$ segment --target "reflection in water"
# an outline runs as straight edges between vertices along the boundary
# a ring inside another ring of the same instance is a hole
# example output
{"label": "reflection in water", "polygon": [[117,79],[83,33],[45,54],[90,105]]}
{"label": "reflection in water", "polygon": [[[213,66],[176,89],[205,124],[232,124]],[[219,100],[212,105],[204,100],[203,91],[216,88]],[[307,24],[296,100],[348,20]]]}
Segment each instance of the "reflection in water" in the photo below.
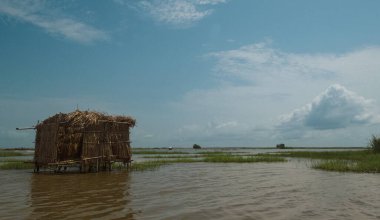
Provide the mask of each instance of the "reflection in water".
{"label": "reflection in water", "polygon": [[31,178],[31,192],[30,196],[32,212],[29,218],[34,219],[125,219],[133,219],[133,211],[127,208],[129,201],[130,178],[128,173],[105,173],[77,174],[54,175],[48,174],[33,174]]}
{"label": "reflection in water", "polygon": [[0,173],[0,219],[5,220],[23,219],[27,219],[29,212],[29,204],[28,197],[30,190],[30,173],[26,173],[25,171],[19,171],[11,170],[13,171],[5,170],[1,170]]}

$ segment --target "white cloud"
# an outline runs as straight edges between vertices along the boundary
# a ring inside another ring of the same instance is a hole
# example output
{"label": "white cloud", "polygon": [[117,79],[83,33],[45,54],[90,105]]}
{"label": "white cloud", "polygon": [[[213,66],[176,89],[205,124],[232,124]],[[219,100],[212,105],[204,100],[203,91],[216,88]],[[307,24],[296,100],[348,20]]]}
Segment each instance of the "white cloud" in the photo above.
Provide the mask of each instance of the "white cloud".
{"label": "white cloud", "polygon": [[376,117],[372,111],[370,110],[372,101],[358,95],[348,90],[340,85],[331,85],[328,89],[318,96],[309,104],[299,109],[294,110],[291,114],[284,116],[282,121],[280,127],[284,129],[296,129],[301,130],[308,128],[320,130],[331,129],[346,128],[355,125],[369,124],[376,121],[374,121]]}
{"label": "white cloud", "polygon": [[226,3],[228,1],[226,0],[195,0],[194,2],[201,5],[205,5],[209,4],[213,5],[222,3]]}
{"label": "white cloud", "polygon": [[227,2],[224,0],[157,0],[149,1],[145,0],[138,3],[138,7],[147,13],[160,23],[171,25],[177,27],[186,27],[198,21],[211,14],[213,11],[209,6],[215,5]]}
{"label": "white cloud", "polygon": [[[327,53],[323,54],[317,53],[312,54],[304,53],[288,53],[272,47],[269,42],[246,45],[233,50],[221,51],[208,54],[207,56],[216,59],[215,71],[218,77],[228,81],[238,80],[251,85],[267,87],[296,87],[307,83],[312,91],[316,92],[322,88],[335,83],[343,84],[358,91],[367,96],[373,96],[373,89],[377,87],[377,83],[380,79],[380,62],[376,61],[380,59],[380,47],[376,46],[362,48],[339,54]],[[314,86],[314,82],[318,82],[320,86]],[[297,85],[300,81],[302,83]]]}
{"label": "white cloud", "polygon": [[[233,77],[253,83],[258,84],[263,84],[276,78],[280,81],[293,77],[302,77],[306,80],[311,80],[325,78],[334,78],[335,73],[329,69],[323,66],[313,65],[303,62],[308,56],[307,54],[296,54],[286,53],[270,47],[270,43],[264,42],[265,43],[260,43],[243,46],[237,49],[212,53],[208,54],[209,57],[213,57],[217,59],[217,64],[214,70],[223,76]],[[320,55],[325,59],[329,59],[329,55]],[[319,58],[318,54],[312,58]]]}
{"label": "white cloud", "polygon": [[150,138],[148,139],[153,138],[154,138],[154,135],[152,134],[147,134],[142,137],[146,138]]}
{"label": "white cloud", "polygon": [[80,21],[74,19],[62,14],[58,15],[54,9],[47,6],[44,1],[9,1],[5,0],[0,2],[0,13],[11,17],[24,22],[30,23],[43,29],[49,33],[55,35],[59,35],[71,40],[81,43],[90,43],[96,41],[105,40],[109,37],[106,33]]}
{"label": "white cloud", "polygon": [[181,128],[179,129],[179,133],[189,135],[189,134],[193,136],[196,135],[200,135],[209,136],[225,134],[231,133],[231,130],[234,130],[234,128],[240,127],[239,123],[236,121],[226,121],[220,122],[210,121],[205,123],[199,124],[193,124],[185,125]]}
{"label": "white cloud", "polygon": [[[205,89],[195,89],[187,93],[182,100],[174,105],[178,112],[182,112],[185,118],[181,122],[188,129],[178,136],[189,138],[203,137],[216,142],[220,141],[220,133],[215,126],[208,126],[211,121],[221,125],[230,122],[236,122],[235,126],[230,126],[223,131],[223,136],[232,140],[240,138],[241,145],[251,144],[256,146],[263,143],[273,144],[283,141],[287,143],[292,139],[292,143],[299,146],[307,142],[309,146],[323,145],[334,146],[344,145],[355,146],[365,145],[366,138],[380,129],[376,115],[380,109],[377,92],[380,79],[380,48],[375,46],[363,48],[339,54],[301,53],[290,53],[271,47],[270,43],[265,42],[243,46],[236,49],[211,53],[205,57],[215,59],[214,74],[219,83],[216,87]],[[309,102],[313,100],[310,104],[300,109],[295,109]],[[280,116],[290,112],[293,113],[279,119]],[[223,143],[228,144],[228,140],[223,139]],[[359,92],[360,96],[355,93],[350,90]],[[349,90],[340,85],[346,85]]]}

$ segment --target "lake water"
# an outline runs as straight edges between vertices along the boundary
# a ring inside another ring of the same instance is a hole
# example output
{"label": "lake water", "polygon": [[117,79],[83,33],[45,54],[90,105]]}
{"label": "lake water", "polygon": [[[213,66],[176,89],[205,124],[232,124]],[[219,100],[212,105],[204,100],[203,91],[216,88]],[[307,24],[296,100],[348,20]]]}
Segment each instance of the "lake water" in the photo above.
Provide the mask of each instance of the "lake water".
{"label": "lake water", "polygon": [[[311,169],[309,160],[293,159],[285,163],[262,163],[240,164],[202,163],[176,164],[164,166],[155,171],[133,172],[110,172],[82,174],[35,174],[29,171],[0,171],[0,219],[188,219],[380,219],[380,174],[363,174],[328,172]],[[139,156],[133,156],[138,160]]]}

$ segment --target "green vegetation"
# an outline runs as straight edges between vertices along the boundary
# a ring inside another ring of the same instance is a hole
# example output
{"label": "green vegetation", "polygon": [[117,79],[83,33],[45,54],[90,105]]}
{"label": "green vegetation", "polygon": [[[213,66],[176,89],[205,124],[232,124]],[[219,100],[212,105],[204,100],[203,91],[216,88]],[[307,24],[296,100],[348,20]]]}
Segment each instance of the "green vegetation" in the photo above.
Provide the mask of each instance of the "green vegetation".
{"label": "green vegetation", "polygon": [[138,151],[133,151],[132,154],[188,154],[188,152],[173,151],[165,150],[166,151],[160,150],[136,150]]}
{"label": "green vegetation", "polygon": [[200,152],[194,155],[166,155],[150,156],[146,156],[142,158],[166,159],[178,159],[176,160],[169,160],[172,161],[177,161],[181,162],[181,160],[186,159],[191,159],[202,158],[200,159],[195,161],[200,162],[225,163],[242,163],[265,162],[281,162],[286,161],[284,158],[272,155],[264,156],[259,156],[250,154],[248,155],[236,155],[229,152],[222,152],[218,151],[216,152]]}
{"label": "green vegetation", "polygon": [[219,155],[229,155],[233,154],[231,152],[215,151],[205,151],[201,152],[197,152],[194,154],[197,154],[206,156]]}
{"label": "green vegetation", "polygon": [[286,162],[286,159],[280,157],[268,156],[244,156],[224,155],[217,155],[215,156],[209,156],[205,157],[204,162],[221,163],[247,163],[266,162]]}
{"label": "green vegetation", "polygon": [[136,162],[132,163],[130,168],[129,169],[133,171],[138,171],[153,170],[158,168],[164,165],[172,164],[177,163],[188,163],[195,162],[195,160],[189,159],[177,159],[173,160],[154,160],[150,161]]}
{"label": "green vegetation", "polygon": [[150,161],[140,162],[132,163],[131,167],[129,169],[133,171],[140,171],[153,170],[157,169],[162,166],[168,164],[168,162],[166,161],[162,161],[156,160],[154,161]]}
{"label": "green vegetation", "polygon": [[352,171],[354,164],[352,161],[342,160],[326,160],[328,161],[324,161],[314,162],[312,166],[312,167],[316,169],[319,169],[327,171],[331,171],[346,172]]}
{"label": "green vegetation", "polygon": [[285,162],[286,160],[285,158],[273,156],[239,156],[224,152],[203,152],[205,153],[194,155],[169,155],[147,156],[143,158],[153,158],[159,160],[153,160],[141,162],[133,162],[129,168],[124,167],[122,164],[114,164],[112,168],[124,169],[128,169],[132,171],[139,171],[154,170],[164,165],[174,164],[179,163],[192,163],[196,162],[217,163],[245,163],[268,162]]}
{"label": "green vegetation", "polygon": [[0,157],[7,157],[20,156],[24,156],[27,155],[21,152],[6,150],[0,150]]}
{"label": "green vegetation", "polygon": [[357,150],[355,151],[331,151],[315,152],[309,151],[287,152],[280,153],[274,154],[277,156],[303,158],[318,159],[321,161],[314,161],[312,167],[318,169],[329,171],[348,172],[373,173],[380,173],[380,154],[376,154],[371,150]]}
{"label": "green vegetation", "polygon": [[193,158],[199,158],[204,156],[200,155],[155,155],[153,156],[144,156],[141,158],[154,159],[176,159]]}
{"label": "green vegetation", "polygon": [[375,153],[380,153],[380,137],[377,137],[373,135],[371,140],[370,141],[369,146],[373,151]]}
{"label": "green vegetation", "polygon": [[115,164],[114,163],[113,168],[124,170],[125,169],[132,171],[142,171],[153,170],[157,169],[162,166],[165,165],[177,163],[189,163],[198,162],[198,160],[196,160],[188,158],[181,158],[183,159],[164,160],[156,160],[140,162],[133,162],[129,168],[125,167],[121,164]]}
{"label": "green vegetation", "polygon": [[320,159],[328,159],[355,160],[365,160],[369,157],[374,155],[371,151],[365,150],[353,150],[351,151],[300,151],[288,152],[290,151],[271,154],[259,154],[262,155],[266,155],[266,156],[270,155],[274,156],[291,157],[301,158]]}
{"label": "green vegetation", "polygon": [[201,145],[195,144],[193,145],[193,149],[201,149],[203,147],[199,146]]}
{"label": "green vegetation", "polygon": [[0,161],[0,163],[9,162],[31,162],[31,160],[19,159],[10,158],[4,157],[6,158],[1,158]]}
{"label": "green vegetation", "polygon": [[186,158],[178,158],[171,160],[159,160],[139,162],[132,163],[130,170],[135,171],[139,171],[154,170],[164,165],[179,163],[192,163],[196,162],[219,163],[244,163],[267,162],[285,162],[286,160],[280,157],[271,157],[255,156],[243,157],[245,156],[222,155],[218,156],[208,156],[202,159]]}
{"label": "green vegetation", "polygon": [[[6,157],[12,157],[27,156],[34,155],[31,153],[23,152],[18,150],[8,149],[1,149],[0,152],[0,170],[22,169],[27,169],[34,168],[34,164],[24,159],[8,158]],[[25,149],[20,149],[23,150]]]}
{"label": "green vegetation", "polygon": [[380,158],[375,159],[371,159],[367,161],[356,161],[338,160],[334,160],[322,161],[318,162],[312,166],[314,168],[328,171],[349,172],[370,173],[379,173],[380,171]]}
{"label": "green vegetation", "polygon": [[[131,171],[138,171],[155,170],[162,166],[178,163],[192,163],[196,162],[211,163],[246,163],[269,162],[287,162],[286,157],[317,159],[312,161],[312,168],[329,171],[352,172],[380,173],[380,138],[373,136],[369,144],[369,149],[362,149],[339,151],[288,151],[272,153],[258,154],[251,154],[247,152],[242,152],[215,150],[208,150],[197,152],[193,152],[173,151],[165,149],[135,149],[133,153],[143,155],[142,158],[149,158],[154,160],[139,162],[133,162],[128,169]],[[24,160],[17,159],[18,156],[25,156],[25,153],[11,150],[0,150],[0,169],[32,169],[34,164]],[[126,169],[122,164],[116,163],[112,168],[121,169]],[[7,157],[15,157],[17,158],[5,158]]]}
{"label": "green vegetation", "polygon": [[[217,163],[244,163],[267,162],[282,162],[287,161],[283,158],[274,156],[266,156],[244,155],[234,155],[229,152],[216,151],[200,152],[196,154],[189,154],[186,152],[170,152],[148,151],[140,151],[140,154],[163,154],[161,155],[146,156],[143,158],[153,158],[158,160],[152,160],[140,162],[133,162],[129,168],[120,163],[113,164],[113,168],[118,169],[128,169],[131,171],[139,171],[154,170],[164,165],[179,163],[192,163],[196,162]],[[9,159],[7,160],[3,160],[0,164],[0,169],[31,169],[35,166],[31,163],[27,163],[23,160],[13,159]]]}
{"label": "green vegetation", "polygon": [[0,163],[0,170],[6,170],[23,169],[33,169],[35,164],[24,161],[14,161],[12,162],[8,162]]}

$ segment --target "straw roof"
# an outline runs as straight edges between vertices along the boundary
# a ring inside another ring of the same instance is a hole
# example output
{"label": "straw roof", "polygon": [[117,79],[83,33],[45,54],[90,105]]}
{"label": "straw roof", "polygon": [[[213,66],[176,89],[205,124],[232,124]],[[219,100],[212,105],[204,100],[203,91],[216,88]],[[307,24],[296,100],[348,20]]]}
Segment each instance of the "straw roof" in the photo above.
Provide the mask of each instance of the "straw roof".
{"label": "straw roof", "polygon": [[131,127],[134,127],[136,123],[135,119],[131,117],[127,116],[115,116],[107,115],[106,113],[102,113],[94,111],[84,111],[76,110],[76,111],[68,113],[59,113],[55,115],[48,118],[42,122],[37,125],[37,128],[46,124],[59,122],[60,123],[67,123],[71,125],[72,126],[85,127],[90,126],[95,124],[99,121],[119,122],[123,122],[127,124]]}

